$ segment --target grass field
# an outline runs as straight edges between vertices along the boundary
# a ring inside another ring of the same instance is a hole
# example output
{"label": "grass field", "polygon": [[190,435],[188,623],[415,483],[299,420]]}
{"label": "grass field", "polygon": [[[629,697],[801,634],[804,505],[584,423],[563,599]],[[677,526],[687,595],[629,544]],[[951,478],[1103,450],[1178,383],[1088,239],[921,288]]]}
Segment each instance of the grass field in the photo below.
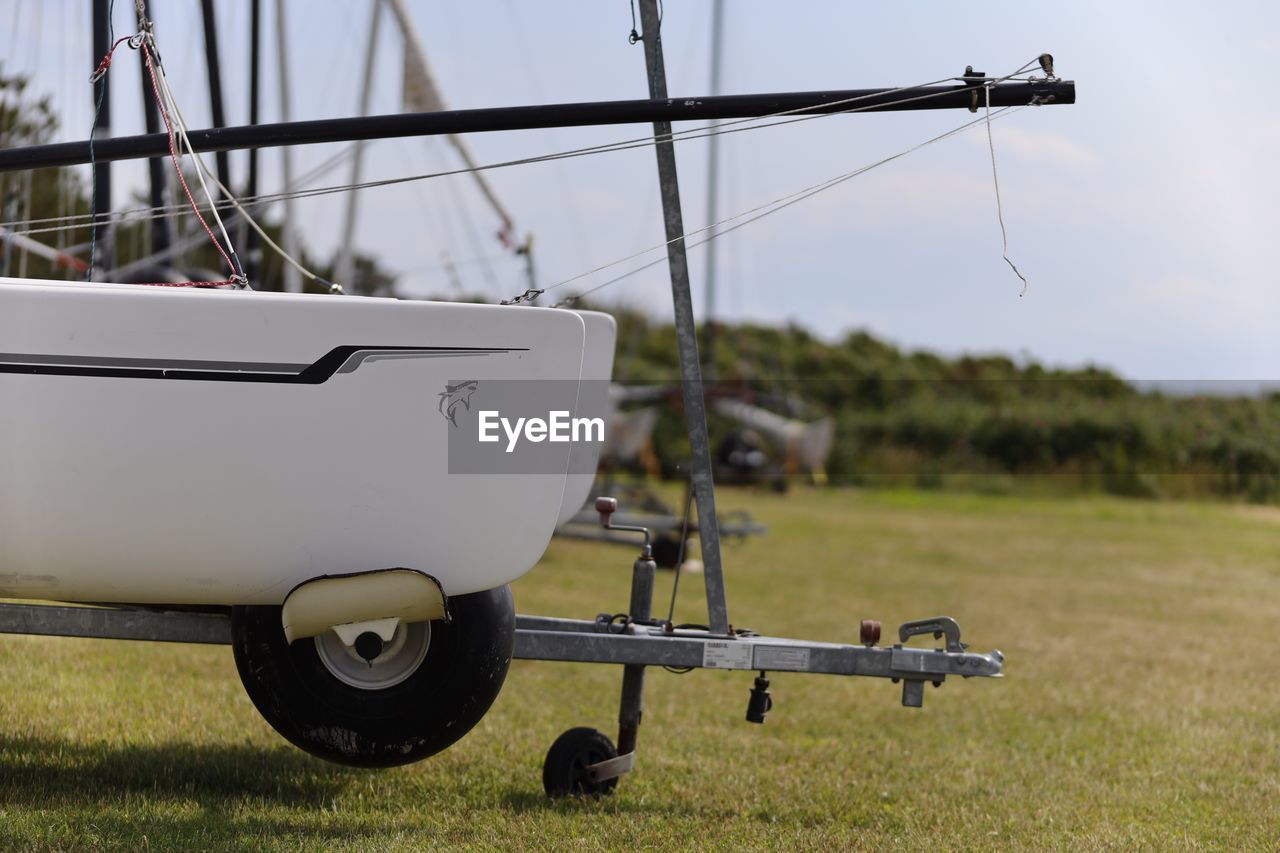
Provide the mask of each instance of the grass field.
{"label": "grass field", "polygon": [[[721,506],[750,508],[772,532],[727,550],[732,622],[776,635],[854,642],[859,618],[880,618],[888,630],[902,620],[944,613],[957,617],[974,649],[1006,652],[1004,680],[951,681],[927,692],[923,710],[901,708],[899,688],[881,680],[779,674],[773,679],[775,707],[765,727],[742,721],[751,673],[652,673],[638,771],[602,801],[548,802],[541,793],[540,760],[556,734],[575,724],[614,729],[619,671],[613,668],[516,661],[496,706],[468,738],[432,760],[392,771],[356,771],[325,765],[284,744],[257,715],[239,685],[229,648],[0,637],[0,846],[13,849],[227,847],[384,849],[458,845],[479,848],[610,847],[763,849],[1101,847],[1275,849],[1280,830],[1280,510],[1215,505],[801,490],[786,497],[724,491]],[[630,555],[619,547],[556,541],[541,566],[515,587],[521,612],[579,616],[626,609]],[[676,618],[696,622],[703,614],[699,578],[686,575]],[[665,610],[671,575],[659,578],[659,609]]]}

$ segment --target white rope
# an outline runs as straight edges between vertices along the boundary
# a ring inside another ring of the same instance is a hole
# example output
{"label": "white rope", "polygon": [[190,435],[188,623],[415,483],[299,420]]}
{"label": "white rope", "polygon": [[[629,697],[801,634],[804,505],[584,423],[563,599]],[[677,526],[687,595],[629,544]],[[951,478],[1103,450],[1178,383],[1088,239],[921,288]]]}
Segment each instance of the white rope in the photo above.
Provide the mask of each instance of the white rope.
{"label": "white rope", "polygon": [[1029,284],[1027,279],[1008,256],[1008,243],[1007,232],[1002,212],[1001,195],[999,187],[991,123],[992,118],[990,100],[990,85],[985,85],[985,100],[986,128],[990,154],[998,218],[1002,239],[1002,256],[1005,261],[1022,282],[1023,286],[1019,296],[1024,296]]}
{"label": "white rope", "polygon": [[205,174],[208,170],[206,165],[189,140],[187,124],[169,85],[163,68],[149,20],[146,25],[146,36],[154,53],[154,68],[163,102],[161,106],[168,111],[173,122],[179,139],[197,166],[196,173],[213,217],[233,262],[232,277],[239,280],[241,284],[246,284],[243,270],[233,244],[217,208],[217,204],[205,180]]}
{"label": "white rope", "polygon": [[199,161],[200,169],[207,173],[209,177],[226,197],[234,208],[267,245],[286,262],[299,272],[303,277],[327,287],[331,293],[343,293],[341,285],[327,280],[310,270],[279,246],[249,214],[234,196],[208,168],[203,161]]}

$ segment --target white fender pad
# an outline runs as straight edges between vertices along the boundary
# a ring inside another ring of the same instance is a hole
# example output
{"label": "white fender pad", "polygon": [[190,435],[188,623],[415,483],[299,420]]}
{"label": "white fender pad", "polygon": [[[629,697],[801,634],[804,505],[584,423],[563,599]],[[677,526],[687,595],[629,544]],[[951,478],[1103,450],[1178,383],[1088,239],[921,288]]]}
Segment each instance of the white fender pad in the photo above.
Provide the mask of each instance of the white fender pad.
{"label": "white fender pad", "polygon": [[378,620],[397,620],[409,623],[443,619],[448,621],[448,602],[437,579],[423,572],[405,568],[394,568],[353,574],[321,577],[303,582],[290,592],[282,606],[281,619],[287,641],[317,636],[336,626]]}

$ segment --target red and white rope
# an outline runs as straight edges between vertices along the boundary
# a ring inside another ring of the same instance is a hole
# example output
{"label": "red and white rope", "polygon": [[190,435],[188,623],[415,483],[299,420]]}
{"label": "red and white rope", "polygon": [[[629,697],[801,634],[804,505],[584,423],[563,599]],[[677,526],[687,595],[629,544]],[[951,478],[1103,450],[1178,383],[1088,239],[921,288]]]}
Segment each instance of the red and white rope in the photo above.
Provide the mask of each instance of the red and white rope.
{"label": "red and white rope", "polygon": [[[100,62],[90,79],[91,83],[95,83],[108,73],[116,50],[125,43],[142,53],[158,108],[166,128],[171,161],[190,207],[230,272],[228,279],[217,281],[168,282],[138,282],[144,286],[171,287],[212,287],[247,284],[238,264],[234,259],[235,252],[217,209],[215,201],[205,185],[198,158],[186,136],[186,129],[161,68],[152,51],[152,35],[145,31],[118,39]],[[181,155],[177,140],[180,135],[185,142],[187,149],[197,161],[197,172],[212,214],[222,234],[225,245],[220,242],[199,208],[181,166]]]}

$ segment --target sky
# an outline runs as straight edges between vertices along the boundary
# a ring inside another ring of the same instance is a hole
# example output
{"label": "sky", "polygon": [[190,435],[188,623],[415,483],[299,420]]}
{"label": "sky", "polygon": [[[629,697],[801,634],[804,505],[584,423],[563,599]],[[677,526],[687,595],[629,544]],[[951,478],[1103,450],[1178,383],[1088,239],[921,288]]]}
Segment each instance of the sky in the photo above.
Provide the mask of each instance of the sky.
{"label": "sky", "polygon": [[[1135,380],[1276,380],[1280,349],[1280,275],[1280,121],[1264,89],[1280,58],[1280,4],[1157,2],[1037,4],[778,2],[726,0],[722,88],[725,94],[913,85],[959,74],[969,65],[993,75],[1011,72],[1044,51],[1054,54],[1058,76],[1077,82],[1077,104],[1026,109],[992,125],[1009,255],[1031,282],[1026,292],[1003,260],[987,137],[981,126],[888,164],[717,240],[718,319],[800,324],[831,340],[860,328],[901,345],[949,354],[996,352],[1058,366],[1102,365]],[[643,48],[627,44],[632,19],[627,0],[471,0],[454,3],[408,0],[431,65],[450,109],[646,97]],[[539,286],[558,283],[663,242],[654,153],[645,148],[489,172],[490,180],[522,233],[533,233]],[[458,294],[441,257],[448,252],[464,290],[497,300],[524,290],[523,266],[493,239],[498,222],[466,175],[360,192],[356,245],[398,274],[406,295]],[[721,137],[721,218],[895,154],[973,118],[965,110],[827,117]],[[0,59],[6,72],[25,71],[55,100],[64,139],[86,139],[92,118],[89,0],[0,0]],[[292,119],[336,117],[356,114],[372,0],[284,0]],[[151,0],[157,38],[173,89],[192,128],[210,123],[198,0]],[[674,96],[710,94],[711,0],[666,0],[663,25],[669,92]],[[481,164],[640,137],[648,126],[624,126],[474,134],[468,140]],[[247,122],[248,0],[217,0],[228,123]],[[457,168],[458,158],[442,139],[379,140],[367,149],[365,180]],[[312,255],[331,257],[343,232],[344,194],[294,202],[293,220]],[[377,50],[373,114],[401,110],[402,38],[385,10]],[[686,230],[707,225],[707,140],[677,145]],[[603,302],[669,316],[672,301],[664,264],[600,291]],[[143,130],[137,54],[125,53],[112,66],[114,135]],[[265,0],[263,121],[279,120],[276,2]],[[114,205],[124,207],[145,188],[142,164],[115,165]],[[555,294],[570,295],[661,256],[655,252],[561,286]],[[303,174],[345,146],[294,148],[294,174]],[[696,312],[702,320],[707,249],[690,255]],[[264,191],[282,187],[280,150],[262,153]],[[132,2],[118,0],[114,14],[118,33],[132,32]],[[342,184],[350,178],[345,164],[312,185]],[[234,183],[244,180],[243,155],[232,159]]]}

